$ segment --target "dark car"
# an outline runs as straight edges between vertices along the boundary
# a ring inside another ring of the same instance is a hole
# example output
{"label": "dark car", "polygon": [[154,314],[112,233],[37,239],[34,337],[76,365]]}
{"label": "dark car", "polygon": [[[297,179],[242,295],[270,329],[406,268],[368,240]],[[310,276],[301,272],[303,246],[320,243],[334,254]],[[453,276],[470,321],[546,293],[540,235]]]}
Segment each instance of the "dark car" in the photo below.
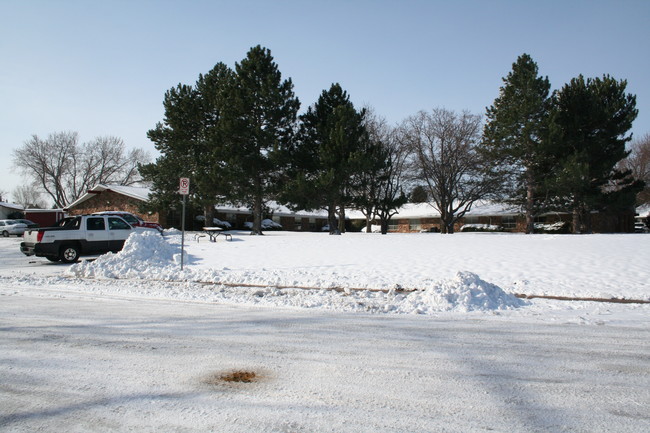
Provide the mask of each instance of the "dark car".
{"label": "dark car", "polygon": [[145,228],[154,229],[162,234],[164,229],[160,224],[153,222],[147,222],[142,219],[136,215],[129,212],[123,211],[105,211],[93,213],[93,215],[109,215],[118,216],[122,218],[129,223],[132,227],[141,227]]}
{"label": "dark car", "polygon": [[25,219],[18,219],[14,221],[25,224],[29,229],[38,228],[39,228],[39,224],[36,223],[32,221]]}

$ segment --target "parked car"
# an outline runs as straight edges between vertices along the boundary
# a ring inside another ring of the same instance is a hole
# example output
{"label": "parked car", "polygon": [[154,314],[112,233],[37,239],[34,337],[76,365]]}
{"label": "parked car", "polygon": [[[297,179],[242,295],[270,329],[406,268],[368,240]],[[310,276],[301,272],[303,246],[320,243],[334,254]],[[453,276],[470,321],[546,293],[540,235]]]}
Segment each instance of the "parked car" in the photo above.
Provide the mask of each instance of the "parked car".
{"label": "parked car", "polygon": [[138,216],[129,212],[123,211],[105,211],[93,213],[93,215],[107,215],[118,216],[122,218],[128,222],[131,226],[136,227],[140,227],[152,229],[156,229],[158,231],[162,234],[164,229],[159,223],[151,222],[147,222]]}
{"label": "parked car", "polygon": [[[282,230],[283,226],[278,223],[277,223],[270,219],[263,219],[261,223],[261,228],[264,230]],[[247,229],[252,229],[253,227],[253,223],[251,222],[245,222],[243,226]]]}
{"label": "parked car", "polygon": [[17,219],[14,221],[19,222],[25,224],[26,224],[29,229],[36,228],[40,227],[38,226],[40,225],[32,221],[25,219]]}
{"label": "parked car", "polygon": [[17,220],[0,220],[0,233],[4,237],[8,237],[11,235],[22,236],[27,229],[27,225],[23,223],[17,222]]}
{"label": "parked car", "polygon": [[120,217],[107,215],[82,215],[64,219],[55,227],[33,229],[26,232],[20,247],[21,252],[28,256],[44,257],[53,262],[59,261],[70,263],[77,261],[80,256],[84,255],[101,254],[109,251],[116,252],[122,250],[125,240],[136,230]]}

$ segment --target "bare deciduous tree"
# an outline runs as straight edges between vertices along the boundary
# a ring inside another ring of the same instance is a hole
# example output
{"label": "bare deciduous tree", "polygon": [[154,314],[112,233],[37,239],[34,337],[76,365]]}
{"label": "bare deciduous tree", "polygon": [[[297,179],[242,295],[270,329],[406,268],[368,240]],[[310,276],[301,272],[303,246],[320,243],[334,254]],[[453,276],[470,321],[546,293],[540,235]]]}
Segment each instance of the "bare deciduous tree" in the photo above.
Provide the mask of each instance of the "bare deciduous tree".
{"label": "bare deciduous tree", "polygon": [[377,217],[380,221],[382,234],[386,234],[391,217],[398,213],[398,208],[407,202],[407,198],[402,188],[404,162],[406,154],[395,140],[395,128],[390,126],[383,117],[377,115],[372,107],[365,107],[364,126],[368,134],[363,151],[363,158],[357,172],[353,174],[354,195],[353,200],[355,207],[361,211],[366,218],[366,232],[370,232],[372,221]]}
{"label": "bare deciduous tree", "polygon": [[149,158],[148,154],[139,148],[126,152],[123,141],[115,137],[101,137],[79,146],[78,134],[74,132],[60,132],[51,134],[44,140],[35,135],[22,146],[14,151],[14,165],[48,195],[53,199],[55,206],[62,207],[76,200],[88,189],[97,184],[110,184],[133,185],[141,180],[137,170],[138,164],[148,162]]}
{"label": "bare deciduous tree", "polygon": [[647,133],[640,138],[632,141],[630,148],[630,155],[620,163],[624,168],[630,170],[634,178],[645,182],[645,188],[637,197],[639,204],[650,203],[650,134]]}
{"label": "bare deciduous tree", "polygon": [[386,149],[387,164],[380,178],[378,193],[378,201],[375,212],[380,221],[381,234],[387,234],[390,221],[393,216],[399,213],[398,209],[408,202],[408,198],[404,192],[403,188],[403,184],[405,180],[405,170],[408,153],[401,147],[396,139],[394,131],[390,134]]}
{"label": "bare deciduous tree", "polygon": [[15,188],[12,194],[14,202],[19,204],[25,208],[30,208],[43,209],[46,205],[42,197],[42,193],[33,185],[22,185]]}
{"label": "bare deciduous tree", "polygon": [[475,148],[481,137],[481,117],[465,111],[460,114],[440,108],[427,112],[422,111],[404,121],[400,129],[400,142],[409,150],[411,173],[415,180],[424,184],[432,200],[431,204],[441,215],[441,233],[453,233],[455,223],[470,209],[474,202],[485,197],[492,187],[483,175],[483,161]]}

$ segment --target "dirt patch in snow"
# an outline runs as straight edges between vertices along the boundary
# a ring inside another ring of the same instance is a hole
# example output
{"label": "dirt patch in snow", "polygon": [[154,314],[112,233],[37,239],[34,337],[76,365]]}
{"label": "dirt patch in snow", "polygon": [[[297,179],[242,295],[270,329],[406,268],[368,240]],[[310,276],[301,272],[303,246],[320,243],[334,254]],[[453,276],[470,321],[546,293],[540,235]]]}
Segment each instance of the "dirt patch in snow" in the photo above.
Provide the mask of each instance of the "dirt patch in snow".
{"label": "dirt patch in snow", "polygon": [[265,375],[258,371],[248,370],[228,370],[230,371],[215,372],[204,378],[203,383],[210,385],[237,384],[240,383],[246,384],[255,383],[260,381],[267,375]]}

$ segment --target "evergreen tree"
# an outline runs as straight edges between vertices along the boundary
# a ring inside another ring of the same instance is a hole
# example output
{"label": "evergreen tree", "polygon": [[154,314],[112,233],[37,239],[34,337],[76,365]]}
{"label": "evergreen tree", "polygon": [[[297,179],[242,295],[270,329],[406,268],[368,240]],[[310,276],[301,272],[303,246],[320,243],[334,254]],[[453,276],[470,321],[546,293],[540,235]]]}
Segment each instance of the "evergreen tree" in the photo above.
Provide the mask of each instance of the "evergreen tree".
{"label": "evergreen tree", "polygon": [[630,171],[617,168],[617,163],[628,155],[625,144],[631,139],[629,131],[638,112],[636,108],[636,96],[625,93],[626,81],[618,81],[606,75],[602,78],[586,79],[581,75],[562,88],[556,95],[554,121],[557,127],[563,160],[557,180],[557,191],[560,204],[573,210],[573,232],[591,232],[591,222],[590,215],[592,210],[619,210],[634,207],[634,196],[642,187],[642,183],[633,179]]}
{"label": "evergreen tree", "polygon": [[[367,132],[363,125],[364,111],[358,112],[350,101],[348,95],[339,84],[333,84],[329,90],[322,92],[317,102],[300,117],[301,122],[299,139],[292,151],[292,165],[290,173],[291,179],[285,194],[285,200],[298,208],[309,209],[327,208],[330,234],[339,234],[344,231],[345,215],[345,207],[351,205],[353,186],[351,182],[363,162],[363,147],[367,142]],[[337,211],[340,217],[337,224]]]}
{"label": "evergreen tree", "polygon": [[409,198],[412,203],[424,203],[428,202],[429,199],[428,194],[425,188],[421,185],[416,185],[412,190]]}
{"label": "evergreen tree", "polygon": [[492,106],[487,108],[482,151],[492,163],[491,175],[496,178],[500,178],[505,188],[504,200],[522,207],[525,211],[527,228],[526,233],[533,233],[535,214],[540,212],[544,207],[545,187],[553,162],[553,150],[548,139],[550,102],[549,94],[550,84],[548,78],[538,76],[538,66],[528,54],[522,54],[512,66],[512,71],[503,79],[504,83]]}
{"label": "evergreen tree", "polygon": [[225,176],[223,156],[223,134],[221,130],[221,123],[224,109],[227,105],[227,94],[232,86],[234,75],[232,70],[222,63],[218,63],[214,68],[205,75],[200,74],[195,86],[180,84],[166,92],[163,103],[165,111],[165,119],[146,134],[161,154],[155,163],[140,166],[144,179],[152,183],[152,195],[150,199],[150,206],[160,209],[175,206],[179,199],[178,193],[179,177],[187,177],[191,179],[191,188],[189,198],[189,205],[205,209],[206,225],[211,225],[214,205],[218,196],[223,197],[228,191],[228,182]]}
{"label": "evergreen tree", "polygon": [[282,171],[283,157],[293,138],[296,119],[300,103],[294,95],[291,79],[282,80],[281,74],[269,50],[258,45],[250,50],[245,58],[235,66],[236,75],[235,82],[229,94],[229,104],[224,117],[224,139],[228,149],[223,154],[226,163],[224,169],[229,171],[228,177],[232,180],[231,193],[241,202],[252,205],[253,217],[253,225],[252,234],[262,234],[262,214],[265,201],[275,196]]}

